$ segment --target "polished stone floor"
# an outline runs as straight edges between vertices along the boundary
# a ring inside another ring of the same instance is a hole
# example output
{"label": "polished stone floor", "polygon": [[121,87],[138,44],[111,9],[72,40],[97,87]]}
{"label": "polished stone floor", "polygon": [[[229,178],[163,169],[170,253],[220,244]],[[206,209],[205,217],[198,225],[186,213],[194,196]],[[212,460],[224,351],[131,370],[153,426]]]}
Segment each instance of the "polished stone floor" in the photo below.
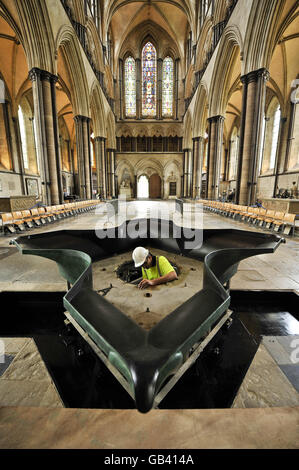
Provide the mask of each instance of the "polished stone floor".
{"label": "polished stone floor", "polygon": [[[0,448],[109,448],[163,448],[209,448],[213,447],[230,448],[250,447],[254,448],[299,447],[298,431],[295,427],[298,423],[299,397],[296,388],[298,381],[298,367],[291,369],[294,379],[285,370],[292,365],[285,359],[289,346],[277,337],[273,337],[271,343],[268,336],[261,343],[237,395],[231,410],[155,410],[145,417],[133,411],[99,410],[76,410],[64,409],[60,397],[36,347],[32,338],[4,338],[6,365],[0,364]],[[299,295],[299,239],[295,237],[285,237],[286,243],[280,245],[275,253],[257,256],[241,262],[237,273],[231,281],[231,290],[274,291],[293,291]],[[8,245],[13,236],[0,236],[0,291],[66,291],[66,283],[61,277],[54,262],[30,255],[21,256],[15,247]],[[175,210],[174,202],[139,201],[123,206],[116,220],[102,209],[59,221],[54,224],[31,230],[30,234],[69,229],[79,230],[109,228],[125,219],[157,216],[159,209],[161,218],[171,217],[177,225],[184,225]],[[148,328],[160,319],[156,306],[161,303],[163,287],[148,289],[152,296],[147,298],[133,286],[124,285],[121,297],[112,289],[107,295],[107,300],[124,304],[137,320]],[[209,213],[202,213],[198,205],[187,207],[184,226],[219,229],[230,228],[253,231],[264,231],[233,220]],[[127,254],[97,263],[93,265],[94,287],[96,291],[109,286],[112,278],[115,284],[120,285],[121,281],[115,278],[114,268],[131,255]],[[192,259],[183,265],[183,276],[166,287],[172,296],[171,307],[176,303],[177,290],[186,297],[193,295],[195,287]],[[55,437],[51,431],[52,427],[67,420],[68,432],[63,436]],[[154,429],[169,431],[170,427],[174,429],[168,439],[158,441],[154,434]],[[78,422],[91,429],[80,443],[77,438]],[[41,419],[48,425],[48,435],[41,438],[36,431]],[[110,434],[125,419],[127,423],[124,431],[112,439]],[[92,438],[92,429],[97,432],[100,421],[107,432],[99,435],[97,439]],[[196,265],[196,289],[203,272]],[[135,289],[140,298],[137,303],[127,290]],[[199,420],[202,427],[195,432],[187,432]],[[138,434],[139,426],[144,427],[142,440]],[[244,431],[241,438],[237,431],[243,426]],[[268,439],[264,439],[261,429],[268,434]],[[214,433],[214,438],[209,441],[209,433]],[[131,433],[130,442],[124,435]],[[143,316],[148,308],[150,315]],[[230,428],[224,437],[222,432]],[[15,425],[19,431],[14,433]],[[168,313],[166,306],[164,314]]]}

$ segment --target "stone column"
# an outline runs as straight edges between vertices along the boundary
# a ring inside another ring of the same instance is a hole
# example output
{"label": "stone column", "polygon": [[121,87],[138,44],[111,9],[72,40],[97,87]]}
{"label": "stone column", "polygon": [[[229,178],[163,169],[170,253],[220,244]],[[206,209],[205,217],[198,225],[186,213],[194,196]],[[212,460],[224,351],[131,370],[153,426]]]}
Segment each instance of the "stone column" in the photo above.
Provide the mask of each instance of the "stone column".
{"label": "stone column", "polygon": [[34,105],[34,114],[36,126],[36,143],[37,157],[40,163],[40,167],[42,188],[42,198],[44,203],[49,204],[59,204],[62,200],[62,187],[61,182],[60,159],[57,122],[56,99],[56,91],[55,84],[57,80],[56,76],[34,67],[28,74],[32,82],[33,99]]}
{"label": "stone column", "polygon": [[191,197],[194,198],[196,197],[196,184],[197,174],[198,154],[198,137],[192,139],[193,141],[193,145],[192,158],[193,164],[192,183],[192,188]]}
{"label": "stone column", "polygon": [[102,166],[102,145],[101,143],[102,137],[97,136],[94,140],[95,144],[95,159],[96,163],[97,179],[97,191],[100,195],[102,198],[103,194],[103,187]]}
{"label": "stone column", "polygon": [[180,59],[178,58],[179,59],[175,59],[174,71],[175,75],[174,80],[175,78],[175,86],[174,90],[175,102],[175,117],[176,121],[178,119],[179,105],[179,63]]}
{"label": "stone column", "polygon": [[161,120],[162,118],[162,73],[163,63],[163,59],[159,58],[157,61],[157,116],[156,114],[157,119]]}
{"label": "stone column", "polygon": [[242,205],[253,205],[256,199],[256,190],[259,164],[262,157],[262,122],[264,117],[266,90],[266,83],[270,76],[268,71],[264,68],[251,72],[241,78],[243,85],[243,93],[242,114],[240,138],[240,146],[238,170],[236,198],[237,202]]}
{"label": "stone column", "polygon": [[106,151],[106,166],[107,176],[106,180],[107,192],[107,197],[111,197],[111,149],[107,148]]}
{"label": "stone column", "polygon": [[287,119],[286,117],[281,117],[279,131],[279,135],[277,145],[276,157],[275,162],[275,177],[273,191],[273,197],[277,196],[276,195],[276,188],[278,184],[278,180],[280,169],[282,165],[282,161],[284,144],[284,138]]}
{"label": "stone column", "polygon": [[107,196],[107,165],[106,146],[106,138],[103,137],[101,141],[101,145],[102,165],[102,171],[103,191],[103,196],[106,200]]}
{"label": "stone column", "polygon": [[286,144],[285,159],[283,167],[279,170],[286,172],[288,169],[290,161],[292,146],[294,139],[294,126],[295,122],[296,108],[297,104],[293,101],[292,103],[291,101],[290,119],[287,133]]}
{"label": "stone column", "polygon": [[13,125],[14,125],[14,129],[16,144],[16,150],[17,156],[20,175],[21,186],[22,190],[22,194],[26,194],[25,188],[25,184],[24,175],[25,174],[22,149],[21,141],[20,130],[18,117],[12,117]]}
{"label": "stone column", "polygon": [[116,192],[115,175],[115,149],[111,149],[111,194],[112,198],[115,198],[116,196]]}
{"label": "stone column", "polygon": [[76,136],[77,150],[78,172],[80,191],[80,195],[81,199],[89,199],[92,197],[91,182],[91,173],[90,150],[90,130],[89,128],[90,118],[83,116],[79,115],[74,117],[75,122]]}
{"label": "stone column", "polygon": [[135,59],[136,71],[136,117],[137,119],[141,119],[142,107],[141,97],[142,97],[141,89],[142,85],[141,74],[141,61],[140,57]]}
{"label": "stone column", "polygon": [[183,197],[187,197],[188,191],[188,149],[184,149],[183,152],[184,152],[183,159]]}
{"label": "stone column", "polygon": [[204,138],[202,137],[197,137],[196,140],[196,149],[195,156],[196,160],[195,181],[195,198],[200,198],[201,194],[202,176],[203,152],[204,154]]}
{"label": "stone column", "polygon": [[192,197],[192,188],[193,170],[193,154],[192,149],[188,149],[188,191],[187,195],[189,198]]}
{"label": "stone column", "polygon": [[217,200],[219,191],[220,170],[222,153],[223,133],[224,117],[220,115],[208,118],[209,126],[208,154],[208,160],[207,183],[207,199]]}
{"label": "stone column", "polygon": [[119,119],[123,120],[123,60],[121,59],[120,58],[118,63],[119,65]]}

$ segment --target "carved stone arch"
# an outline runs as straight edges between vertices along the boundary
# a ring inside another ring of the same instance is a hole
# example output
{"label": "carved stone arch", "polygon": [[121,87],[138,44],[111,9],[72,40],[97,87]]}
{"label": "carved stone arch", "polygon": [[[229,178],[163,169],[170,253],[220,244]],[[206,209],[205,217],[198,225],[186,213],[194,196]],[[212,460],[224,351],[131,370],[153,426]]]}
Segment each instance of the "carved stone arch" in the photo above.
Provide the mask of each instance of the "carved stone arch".
{"label": "carved stone arch", "polygon": [[150,169],[150,171],[148,171],[148,175],[151,176],[151,174],[158,173],[161,178],[163,177],[163,167],[161,163],[156,159],[152,158],[150,159],[146,159],[142,158],[136,163],[135,168],[135,175],[140,176],[142,172],[143,172]]}
{"label": "carved stone arch", "polygon": [[265,9],[264,3],[259,0],[253,0],[252,6],[248,22],[244,43],[244,55],[245,61],[244,74],[263,68],[268,69],[270,64],[272,55],[275,45],[276,33],[281,15],[284,8],[285,2],[280,2],[274,1],[269,3]]}
{"label": "carved stone arch", "polygon": [[205,134],[208,111],[208,93],[205,85],[202,81],[197,92],[197,97],[193,117],[193,137],[197,137],[202,136]]}
{"label": "carved stone arch", "polygon": [[125,170],[129,170],[128,171],[130,174],[132,183],[134,180],[135,172],[134,168],[130,162],[126,159],[122,159],[117,162],[115,173],[118,178],[119,185],[121,183]]}
{"label": "carved stone arch", "polygon": [[152,126],[150,134],[151,138],[152,137],[156,136],[154,137],[164,136],[164,131],[162,127],[163,126]]}
{"label": "carved stone arch", "polygon": [[22,32],[19,37],[25,51],[29,70],[36,67],[49,72],[55,75],[56,70],[55,63],[55,43],[47,6],[46,2],[24,1],[14,3],[19,17]]}
{"label": "carved stone arch", "polygon": [[[147,137],[149,136],[149,132],[147,127],[145,126],[144,126],[139,129],[138,128],[138,132],[136,129],[137,133],[137,136],[142,137]],[[135,137],[135,133],[133,130],[133,134]]]}
{"label": "carved stone arch", "polygon": [[185,99],[189,97],[191,95],[195,82],[195,69],[193,64],[192,63],[189,67],[185,81],[185,93],[184,97]]}
{"label": "carved stone arch", "polygon": [[58,32],[56,40],[56,52],[61,48],[62,55],[68,74],[72,86],[71,87],[72,102],[74,115],[81,115],[89,117],[90,110],[89,101],[89,93],[86,73],[79,43],[74,31],[69,25],[63,25]]}
{"label": "carved stone arch", "polygon": [[225,19],[227,10],[231,2],[231,0],[218,0],[220,1],[216,1],[215,4],[214,19],[215,25],[224,20]]}
{"label": "carved stone arch", "polygon": [[91,116],[93,123],[93,129],[95,137],[103,137],[105,134],[105,118],[104,107],[102,97],[102,92],[100,88],[99,84],[96,79],[93,84],[91,89],[90,100]]}
{"label": "carved stone arch", "polygon": [[231,78],[234,67],[237,60],[240,60],[240,51],[242,47],[242,43],[239,42],[240,38],[235,33],[235,29],[229,28],[222,34],[219,48],[214,67],[211,81],[212,85],[209,91],[209,116],[224,115],[228,100],[228,94],[230,87]]}
{"label": "carved stone arch", "polygon": [[2,17],[9,25],[12,28],[16,35],[17,40],[21,43],[26,53],[26,45],[23,36],[23,32],[21,28],[17,25],[12,15],[2,1],[0,0],[1,15]]}
{"label": "carved stone arch", "polygon": [[171,160],[169,160],[165,165],[164,169],[164,173],[166,174],[168,169],[173,165],[177,167],[177,169],[180,173],[181,174],[183,170],[182,166],[182,162],[177,161],[179,160],[173,159]]}
{"label": "carved stone arch", "polygon": [[106,125],[107,144],[107,148],[115,149],[116,147],[115,127],[115,119],[113,114],[112,111],[109,111],[107,116],[106,117],[107,127]]}
{"label": "carved stone arch", "polygon": [[184,122],[185,126],[184,127],[183,148],[184,149],[191,149],[192,147],[192,120],[190,112],[188,111],[186,114]]}
{"label": "carved stone arch", "polygon": [[168,45],[165,48],[161,49],[161,57],[163,60],[167,57],[169,57],[174,61],[175,61],[177,57],[178,59],[178,55],[176,50]]}
{"label": "carved stone arch", "polygon": [[87,39],[88,49],[92,57],[92,60],[97,70],[102,72],[104,71],[103,56],[102,48],[100,43],[98,31],[97,30],[93,19],[89,17],[86,24],[87,32]]}
{"label": "carved stone arch", "polygon": [[82,24],[83,25],[85,25],[85,21],[84,2],[81,0],[72,0],[73,7],[72,11],[73,11],[75,21],[76,21]]}
{"label": "carved stone arch", "polygon": [[200,70],[203,68],[206,58],[207,54],[211,48],[212,44],[213,36],[213,23],[211,17],[207,17],[204,22],[201,32],[200,37],[200,41],[197,48],[197,55],[195,67],[196,70]]}

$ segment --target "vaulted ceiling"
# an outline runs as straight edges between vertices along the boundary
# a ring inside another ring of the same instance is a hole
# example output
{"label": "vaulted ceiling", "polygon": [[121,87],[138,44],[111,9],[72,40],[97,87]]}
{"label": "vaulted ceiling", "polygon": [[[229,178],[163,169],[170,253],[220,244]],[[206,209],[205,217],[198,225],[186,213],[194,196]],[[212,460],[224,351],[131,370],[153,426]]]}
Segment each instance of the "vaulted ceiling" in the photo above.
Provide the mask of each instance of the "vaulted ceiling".
{"label": "vaulted ceiling", "polygon": [[196,0],[105,0],[105,8],[104,12],[105,18],[104,22],[107,29],[111,26],[115,48],[115,58],[116,60],[124,43],[132,31],[140,29],[147,24],[156,25],[159,31],[164,30],[173,42],[180,55],[184,56],[184,50],[185,42],[188,30],[193,23],[196,15]]}

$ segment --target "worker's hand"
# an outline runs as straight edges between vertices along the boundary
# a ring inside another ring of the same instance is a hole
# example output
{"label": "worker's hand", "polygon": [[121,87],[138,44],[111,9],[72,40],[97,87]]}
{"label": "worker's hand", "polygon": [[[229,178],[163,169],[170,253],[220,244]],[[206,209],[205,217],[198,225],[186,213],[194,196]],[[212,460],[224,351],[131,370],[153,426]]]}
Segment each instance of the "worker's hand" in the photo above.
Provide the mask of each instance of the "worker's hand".
{"label": "worker's hand", "polygon": [[153,286],[154,284],[153,280],[144,279],[139,283],[138,288],[142,289],[147,287],[149,286]]}

